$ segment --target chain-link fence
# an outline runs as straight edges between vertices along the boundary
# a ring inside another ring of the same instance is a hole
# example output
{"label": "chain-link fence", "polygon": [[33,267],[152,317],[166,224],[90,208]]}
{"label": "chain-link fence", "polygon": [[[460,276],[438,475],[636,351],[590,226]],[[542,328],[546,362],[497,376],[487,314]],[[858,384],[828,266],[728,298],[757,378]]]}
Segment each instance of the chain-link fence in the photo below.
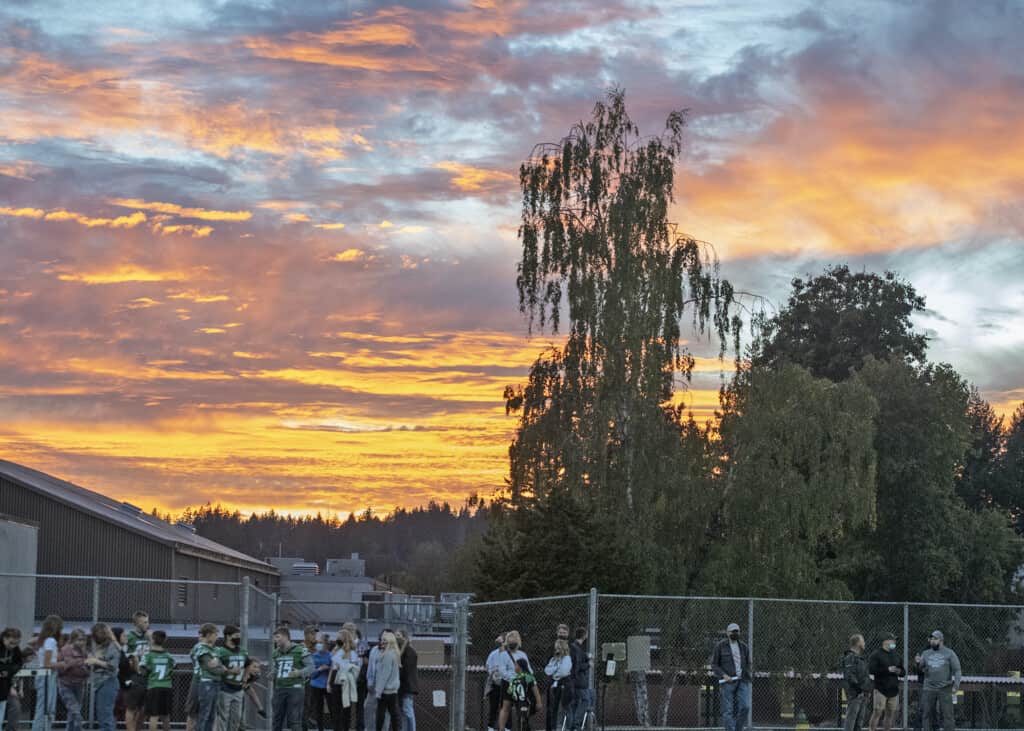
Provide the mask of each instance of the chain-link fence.
{"label": "chain-link fence", "polygon": [[[373,643],[383,629],[407,630],[419,653],[419,691],[414,704],[420,731],[481,731],[495,725],[487,692],[487,660],[497,636],[516,629],[543,691],[549,684],[544,674],[560,624],[574,637],[578,628],[586,629],[585,650],[591,654],[589,714],[577,716],[591,730],[653,728],[696,729],[721,726],[721,690],[710,669],[710,657],[729,623],[736,622],[751,653],[753,674],[749,719],[757,729],[842,728],[848,700],[842,689],[841,659],[852,634],[863,634],[869,656],[890,632],[899,644],[897,655],[911,672],[902,682],[894,728],[920,729],[920,684],[915,673],[915,656],[926,648],[928,635],[938,628],[961,661],[963,677],[953,720],[960,729],[1024,728],[1021,671],[1024,661],[1024,606],[910,604],[700,597],[664,597],[588,594],[467,604],[403,597],[371,602],[285,602],[247,582],[159,581],[110,577],[0,575],[0,595],[21,600],[7,603],[0,624],[20,626],[25,645],[48,613],[62,616],[66,633],[100,621],[129,629],[134,610],[148,611],[152,628],[168,632],[168,648],[177,659],[173,723],[184,723],[191,671],[187,656],[202,622],[240,624],[249,653],[265,667],[254,694],[271,718],[272,631],[279,623],[292,627],[294,637],[308,625],[333,635],[345,621],[355,622],[366,640]],[[23,723],[33,718],[35,682],[28,676],[15,683],[22,702],[8,704],[8,722],[20,711]],[[249,728],[269,728],[252,699],[246,715]],[[62,725],[66,713],[58,702],[55,721]],[[88,720],[93,714],[87,693],[84,715]],[[564,729],[562,716],[554,716],[554,728]],[[607,659],[616,659],[614,673],[608,673]],[[859,725],[867,729],[870,707]]]}
{"label": "chain-link fence", "polygon": [[[344,623],[353,622],[358,627],[361,638],[370,645],[374,644],[385,630],[396,631],[404,630],[413,640],[418,656],[417,675],[418,691],[413,700],[418,731],[445,731],[461,727],[461,717],[456,715],[455,708],[461,708],[459,694],[462,690],[458,638],[462,634],[457,630],[461,608],[457,603],[435,601],[431,598],[395,596],[389,601],[348,602],[280,600],[280,622],[295,631],[311,628],[334,637]],[[333,729],[328,707],[328,725]]]}
{"label": "chain-link fence", "polygon": [[[855,633],[864,636],[868,656],[880,647],[887,633],[895,636],[903,664],[911,673],[900,684],[900,705],[893,727],[921,729],[919,684],[914,657],[927,648],[928,635],[937,628],[944,632],[946,645],[959,654],[963,676],[954,719],[960,728],[1024,728],[1021,703],[1024,630],[1021,606],[941,605],[701,597],[664,597],[592,594],[472,605],[468,641],[470,646],[468,728],[487,729],[485,704],[476,688],[484,683],[483,658],[500,632],[519,628],[535,668],[546,663],[557,623],[581,624],[589,630],[596,671],[594,682],[596,721],[602,729],[651,728],[694,729],[721,726],[721,689],[709,666],[715,646],[726,638],[726,627],[735,621],[751,651],[753,673],[748,721],[760,729],[842,728],[848,700],[843,693],[842,657]],[[856,728],[867,728],[871,712],[870,701]],[[606,675],[607,659],[617,659],[614,673]]]}
{"label": "chain-link fence", "polygon": [[[167,635],[166,648],[176,660],[172,676],[173,700],[171,719],[174,724],[185,724],[192,671],[189,652],[197,641],[199,625],[210,621],[222,629],[227,624],[239,625],[253,644],[253,653],[265,664],[270,658],[270,634],[276,618],[277,600],[249,585],[249,581],[227,582],[184,580],[160,580],[125,577],[90,577],[63,575],[0,574],[0,596],[16,598],[3,604],[7,616],[0,617],[0,627],[14,626],[22,631],[22,645],[29,645],[45,618],[52,613],[61,617],[65,636],[79,628],[88,634],[95,623],[104,622],[114,629],[131,630],[135,611],[148,612],[151,630],[162,630]],[[7,706],[7,722],[29,722],[35,718],[37,683],[30,670],[24,670],[14,683],[15,701]],[[86,692],[83,698],[82,716],[90,726],[96,721],[92,693]],[[49,723],[64,726],[67,712],[63,702],[57,702]],[[251,729],[268,728],[268,722],[253,713],[247,713]],[[52,687],[41,682],[37,684],[47,698]],[[120,702],[116,710],[119,719],[124,719],[124,709]]]}

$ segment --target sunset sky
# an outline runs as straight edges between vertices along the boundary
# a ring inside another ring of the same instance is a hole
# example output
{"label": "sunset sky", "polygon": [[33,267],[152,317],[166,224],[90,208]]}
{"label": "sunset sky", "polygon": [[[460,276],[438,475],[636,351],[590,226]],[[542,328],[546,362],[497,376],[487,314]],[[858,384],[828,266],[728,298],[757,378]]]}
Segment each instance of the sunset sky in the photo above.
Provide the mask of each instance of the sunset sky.
{"label": "sunset sky", "polygon": [[[145,507],[172,509],[216,500],[243,509],[346,512],[489,494],[502,483],[513,419],[503,413],[502,388],[521,380],[546,338],[529,339],[516,302],[518,167],[536,142],[558,140],[615,83],[642,131],[657,133],[671,109],[691,110],[673,217],[690,234],[715,244],[727,279],[779,303],[792,279],[834,263],[902,273],[927,297],[929,312],[916,323],[932,335],[931,356],[951,363],[1005,414],[1024,398],[1024,7],[1015,2],[835,2],[426,0],[401,4],[297,0],[133,2],[61,0],[6,0],[0,11],[0,455]],[[700,415],[712,409],[721,372],[715,343],[698,342],[699,370],[687,400]]]}

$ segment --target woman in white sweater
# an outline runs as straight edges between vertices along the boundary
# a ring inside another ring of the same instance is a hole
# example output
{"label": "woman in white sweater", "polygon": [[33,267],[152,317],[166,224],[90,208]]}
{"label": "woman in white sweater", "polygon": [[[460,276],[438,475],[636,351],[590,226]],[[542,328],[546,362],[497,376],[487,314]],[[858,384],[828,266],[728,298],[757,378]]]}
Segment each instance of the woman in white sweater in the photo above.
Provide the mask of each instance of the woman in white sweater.
{"label": "woman in white sweater", "polygon": [[329,688],[331,692],[331,704],[334,711],[335,731],[348,731],[351,724],[351,715],[358,702],[357,684],[361,665],[361,660],[358,654],[354,635],[347,629],[342,629],[338,634],[335,649],[331,657],[331,670],[329,678]]}
{"label": "woman in white sweater", "polygon": [[382,643],[384,647],[377,660],[374,688],[378,700],[376,718],[376,731],[382,731],[384,722],[384,711],[387,711],[391,721],[391,731],[400,731],[400,718],[398,702],[398,693],[400,685],[400,657],[396,635],[391,632],[385,632],[382,636]]}
{"label": "woman in white sweater", "polygon": [[558,726],[558,718],[561,708],[569,699],[568,695],[571,691],[570,682],[572,671],[572,661],[568,643],[565,639],[560,639],[555,642],[553,655],[545,667],[545,673],[552,681],[548,689],[547,711],[546,718],[546,731],[554,731]]}

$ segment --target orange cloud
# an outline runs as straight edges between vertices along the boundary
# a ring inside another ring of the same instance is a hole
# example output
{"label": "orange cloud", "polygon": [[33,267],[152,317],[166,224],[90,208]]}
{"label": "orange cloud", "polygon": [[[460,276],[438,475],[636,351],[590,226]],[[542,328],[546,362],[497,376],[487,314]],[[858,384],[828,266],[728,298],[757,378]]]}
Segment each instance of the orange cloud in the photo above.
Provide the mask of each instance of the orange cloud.
{"label": "orange cloud", "polygon": [[30,208],[20,208],[0,207],[0,215],[12,217],[19,217],[37,219],[42,219],[46,212],[42,209]]}
{"label": "orange cloud", "polygon": [[345,263],[352,263],[366,260],[368,258],[368,254],[363,250],[356,248],[351,248],[342,252],[335,254],[328,259],[331,261]]}
{"label": "orange cloud", "polygon": [[197,303],[209,303],[226,301],[230,298],[225,295],[205,295],[193,290],[178,292],[168,295],[168,299],[175,299],[188,300]]}
{"label": "orange cloud", "polygon": [[821,99],[810,111],[794,111],[769,125],[760,136],[723,161],[700,168],[685,164],[677,178],[678,201],[673,215],[693,236],[714,242],[728,256],[805,251],[864,253],[932,245],[966,236],[1020,234],[1020,219],[1005,213],[1017,205],[1024,176],[1024,128],[1017,123],[1024,111],[1024,94],[982,89],[958,91],[958,104],[950,105],[945,94],[917,113],[928,124],[900,126],[893,123],[888,113],[864,99]]}
{"label": "orange cloud", "polygon": [[317,45],[311,42],[305,43],[276,41],[266,38],[255,37],[244,40],[244,44],[254,55],[264,58],[301,63],[317,64],[337,67],[384,72],[410,71],[419,72],[434,72],[439,70],[438,65],[429,59],[422,57],[394,58],[334,49],[324,45]]}
{"label": "orange cloud", "polygon": [[160,225],[159,229],[162,234],[184,233],[188,234],[193,238],[204,238],[209,236],[214,229],[210,226],[199,226],[184,224],[186,225]]}
{"label": "orange cloud", "polygon": [[188,272],[180,271],[157,271],[133,265],[125,264],[110,270],[76,273],[62,273],[58,275],[58,279],[65,281],[81,282],[87,284],[113,284],[135,282],[151,282],[178,281],[187,279],[191,276]]}
{"label": "orange cloud", "polygon": [[101,227],[120,228],[133,228],[147,221],[146,215],[139,211],[130,215],[111,218],[86,216],[87,215],[62,209],[58,209],[47,212],[42,209],[30,208],[18,208],[0,207],[0,215],[50,221],[63,222],[70,221],[89,228]]}
{"label": "orange cloud", "polygon": [[340,230],[345,228],[346,224],[342,223],[324,223],[320,224],[315,224],[315,228],[326,230]]}
{"label": "orange cloud", "polygon": [[409,46],[415,45],[415,34],[413,30],[406,26],[395,23],[365,22],[358,21],[338,29],[317,34],[311,33],[294,33],[289,35],[290,39],[298,41],[313,42],[331,45],[364,45]]}
{"label": "orange cloud", "polygon": [[248,221],[252,216],[252,212],[243,210],[235,211],[224,211],[190,207],[184,207],[173,203],[145,201],[138,199],[111,199],[107,203],[120,207],[151,211],[187,218],[193,218],[203,220],[237,222]]}
{"label": "orange cloud", "polygon": [[518,176],[502,171],[479,168],[453,161],[443,161],[436,164],[434,167],[453,173],[452,182],[454,186],[460,190],[468,192],[479,191],[486,188],[501,187],[508,187],[512,188],[518,185]]}

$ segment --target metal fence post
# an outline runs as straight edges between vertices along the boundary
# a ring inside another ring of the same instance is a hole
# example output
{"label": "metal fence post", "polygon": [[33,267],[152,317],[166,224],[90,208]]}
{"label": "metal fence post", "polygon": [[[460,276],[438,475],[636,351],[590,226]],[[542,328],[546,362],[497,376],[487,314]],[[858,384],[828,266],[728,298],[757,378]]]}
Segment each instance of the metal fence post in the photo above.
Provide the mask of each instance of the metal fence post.
{"label": "metal fence post", "polygon": [[909,709],[909,701],[910,703],[909,691],[909,604],[904,602],[903,609],[903,663],[905,671],[903,682],[903,693],[904,699],[901,705],[902,717],[902,725],[903,729],[908,729]]}
{"label": "metal fence post", "polygon": [[273,620],[270,629],[270,634],[268,638],[267,675],[268,680],[266,688],[265,708],[268,720],[268,727],[272,726],[274,715],[274,682],[276,669],[274,665],[274,633],[280,624],[281,619],[280,614],[281,601],[278,592],[270,595],[273,606],[272,613]]}
{"label": "metal fence post", "polygon": [[248,651],[249,642],[250,606],[250,576],[242,577],[240,608],[241,649]]}
{"label": "metal fence post", "polygon": [[[93,626],[99,621],[100,611],[100,577],[93,577],[92,613]],[[95,688],[90,680],[89,687],[89,703],[88,728],[92,729],[95,728]]]}
{"label": "metal fence post", "polygon": [[468,644],[468,600],[464,598],[458,601],[455,608],[456,622],[456,634],[452,662],[453,682],[452,687],[451,712],[449,718],[449,731],[462,731],[466,728],[465,719],[466,715]]}
{"label": "metal fence post", "polygon": [[589,665],[588,680],[588,688],[593,698],[595,691],[595,664],[597,652],[598,616],[598,592],[596,588],[591,588],[589,597],[588,616],[588,651],[591,661]]}
{"label": "metal fence post", "polygon": [[754,599],[748,599],[748,642],[751,679],[750,683],[751,691],[751,701],[748,707],[747,716],[747,727],[753,729],[753,698],[755,651],[754,648],[755,632],[754,619]]}

